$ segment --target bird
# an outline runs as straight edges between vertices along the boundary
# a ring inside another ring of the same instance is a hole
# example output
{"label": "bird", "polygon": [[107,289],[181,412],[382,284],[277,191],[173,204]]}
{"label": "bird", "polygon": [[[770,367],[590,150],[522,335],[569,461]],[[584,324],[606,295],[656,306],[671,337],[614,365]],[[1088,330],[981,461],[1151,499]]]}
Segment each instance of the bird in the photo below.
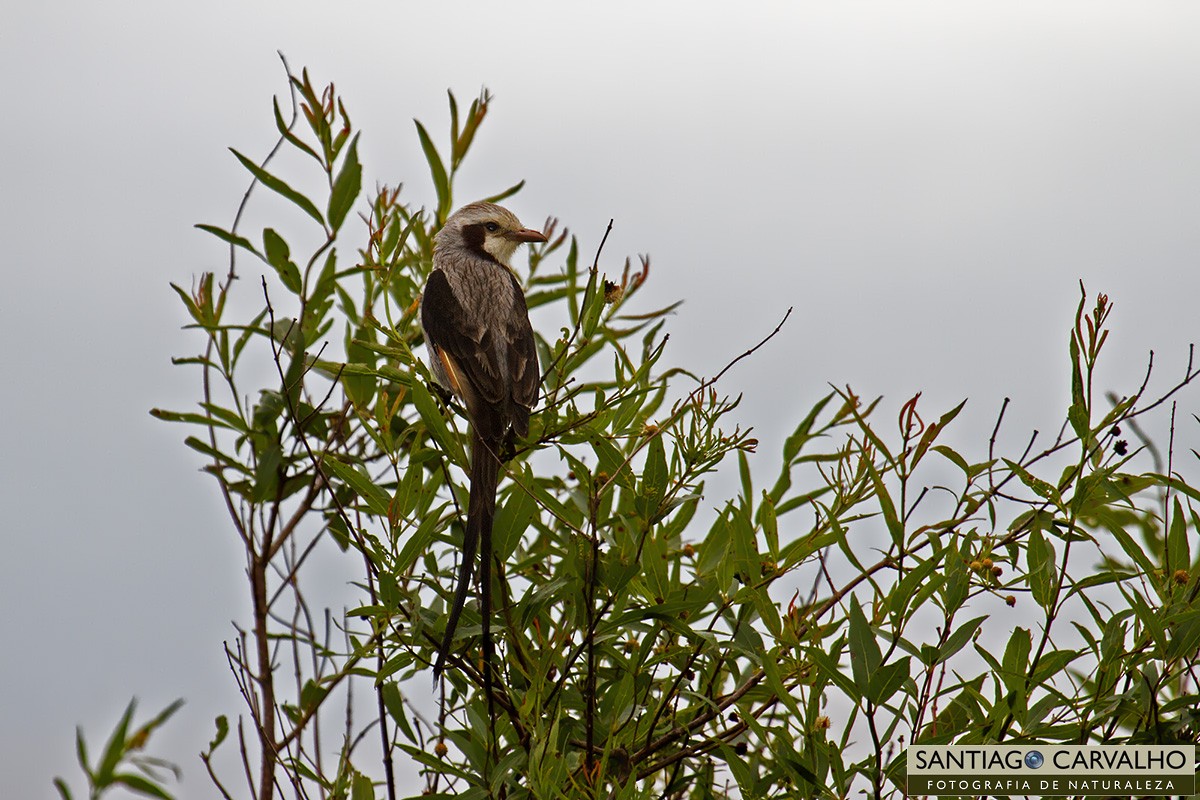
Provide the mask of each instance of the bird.
{"label": "bird", "polygon": [[470,590],[477,549],[481,558],[479,599],[483,624],[484,679],[490,695],[492,680],[490,623],[492,535],[501,446],[515,436],[528,436],[530,414],[539,397],[540,368],[525,296],[509,261],[520,244],[546,242],[546,234],[524,227],[512,212],[491,202],[468,203],[450,215],[434,238],[432,269],[422,294],[420,314],[431,370],[437,384],[463,402],[470,430],[470,483],[467,516],[455,596],[434,666],[435,687],[442,676],[463,606]]}

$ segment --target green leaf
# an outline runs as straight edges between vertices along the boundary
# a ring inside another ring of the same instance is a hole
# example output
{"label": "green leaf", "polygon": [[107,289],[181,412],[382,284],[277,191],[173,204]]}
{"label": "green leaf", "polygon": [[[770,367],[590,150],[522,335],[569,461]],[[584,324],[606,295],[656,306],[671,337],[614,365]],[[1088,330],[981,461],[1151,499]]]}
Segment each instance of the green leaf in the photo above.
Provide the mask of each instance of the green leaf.
{"label": "green leaf", "polygon": [[361,190],[362,169],[358,159],[357,146],[359,135],[355,134],[341,168],[333,184],[328,206],[328,216],[331,227],[335,232],[339,230]]}
{"label": "green leaf", "polygon": [[353,779],[352,785],[351,800],[374,800],[375,796],[373,781],[367,776],[356,772]]}
{"label": "green leaf", "polygon": [[302,194],[293,189],[286,183],[259,166],[236,150],[230,148],[234,155],[251,174],[260,182],[269,189],[289,200],[324,227],[324,220],[320,212],[312,202]]}
{"label": "green leaf", "polygon": [[[1089,423],[1089,418],[1083,384],[1081,356],[1077,334],[1073,331],[1070,338],[1069,350],[1072,372],[1072,384],[1071,391],[1072,401],[1068,411],[1068,419],[1077,436],[1086,443],[1090,434]],[[1077,314],[1077,327],[1083,308],[1082,299]]]}
{"label": "green leaf", "polygon": [[659,605],[669,597],[671,587],[668,579],[666,546],[661,537],[651,534],[646,535],[642,551],[641,564],[647,587],[650,593],[649,599]]}
{"label": "green leaf", "polygon": [[498,193],[485,198],[484,202],[498,203],[514,195],[524,187],[526,181],[522,180],[516,184]]}
{"label": "green leaf", "polygon": [[462,128],[461,134],[456,134],[454,148],[452,168],[456,169],[468,151],[473,141],[475,135],[487,112],[490,96],[485,89],[479,98],[473,101]]}
{"label": "green leaf", "polygon": [[747,456],[744,451],[738,451],[738,463],[742,496],[748,504],[753,501],[753,491],[752,476]]}
{"label": "green leaf", "polygon": [[1057,676],[1061,675],[1070,663],[1079,658],[1082,653],[1077,650],[1052,650],[1045,653],[1039,660],[1031,682],[1033,686],[1038,686],[1048,680],[1052,680]]}
{"label": "green leaf", "polygon": [[76,752],[77,760],[80,766],[89,779],[94,783],[94,774],[90,767],[87,747],[82,728],[77,727],[76,732]]}
{"label": "green leaf", "polygon": [[803,718],[803,713],[792,694],[787,689],[784,683],[779,664],[771,653],[764,653],[761,660],[762,669],[768,685],[774,695],[780,698],[790,714],[797,718]]}
{"label": "green leaf", "polygon": [[255,501],[262,502],[273,500],[277,497],[282,475],[282,465],[283,457],[280,441],[276,438],[272,438],[259,454],[254,473],[254,487],[252,496]]}
{"label": "green leaf", "polygon": [[937,659],[938,663],[946,661],[955,654],[972,639],[983,623],[989,618],[986,614],[972,619],[955,629],[939,649]]}
{"label": "green leaf", "polygon": [[763,531],[769,554],[773,560],[778,560],[780,546],[779,541],[778,523],[775,506],[769,493],[763,489],[762,494],[762,501],[759,506],[758,517],[758,523]]}
{"label": "green leaf", "polygon": [[313,149],[301,140],[290,130],[290,126],[284,120],[277,98],[273,98],[273,108],[277,129],[284,138],[296,148],[306,153],[316,160],[320,164],[324,164],[323,160]]}
{"label": "green leaf", "polygon": [[857,686],[857,679],[852,680],[845,672],[836,658],[819,647],[811,647],[806,652],[808,659],[817,666],[822,677],[829,680],[848,696],[853,699],[862,695]]}
{"label": "green leaf", "polygon": [[[371,328],[364,326],[358,328],[346,346],[347,357],[350,363],[367,369],[369,373],[374,371],[376,360],[372,345],[375,345],[375,333]],[[348,399],[358,408],[368,407],[376,393],[376,379],[370,374],[343,372],[342,380]],[[386,424],[381,419],[380,424]]]}
{"label": "green leaf", "polygon": [[390,496],[367,476],[354,467],[343,463],[335,458],[329,457],[322,461],[322,468],[336,477],[351,488],[355,493],[367,506],[371,513],[384,519],[389,519]]}
{"label": "green leaf", "polygon": [[101,787],[111,783],[116,767],[126,752],[127,730],[136,705],[136,699],[132,699],[128,705],[121,719],[111,735],[96,770],[95,783]]}
{"label": "green leaf", "polygon": [[934,423],[927,427],[913,453],[912,460],[913,465],[917,464],[923,457],[938,435],[954,420],[964,407],[967,401],[965,399],[949,411],[945,413]]}
{"label": "green leaf", "polygon": [[508,468],[514,472],[514,482],[505,495],[503,502],[499,503],[496,509],[493,526],[493,546],[495,554],[502,562],[507,560],[517,548],[523,535],[539,512],[536,500],[532,494],[523,488],[534,481],[534,476],[528,465],[514,463]]}
{"label": "green leaf", "polygon": [[458,437],[451,432],[441,405],[436,401],[422,380],[414,379],[409,384],[412,401],[430,434],[443,450],[460,463],[466,463],[466,458]]}
{"label": "green leaf", "polygon": [[870,678],[866,693],[867,698],[877,705],[885,704],[903,685],[910,678],[911,658],[906,656],[893,662],[880,665],[873,673]]}
{"label": "green leaf", "polygon": [[[712,524],[707,535],[697,550],[698,558],[696,568],[698,574],[705,575],[720,571],[731,571],[731,561],[728,557],[732,542],[732,530],[726,515],[722,514]],[[721,584],[727,583],[727,579],[722,579]]]}
{"label": "green leaf", "polygon": [[246,239],[216,226],[205,224],[196,224],[194,227],[209,233],[230,244],[244,249],[262,259],[262,254]]}
{"label": "green leaf", "polygon": [[779,638],[782,634],[782,624],[778,607],[771,599],[765,588],[751,587],[751,599],[760,618],[774,638]]}
{"label": "green leaf", "polygon": [[1013,473],[1017,475],[1018,479],[1038,496],[1053,502],[1060,508],[1063,504],[1062,499],[1057,489],[1050,484],[1035,477],[1019,464],[1008,459],[1003,459],[1004,462]]}
{"label": "green leaf", "polygon": [[212,754],[223,742],[227,737],[229,731],[228,718],[224,715],[218,715],[215,719],[216,732],[213,739],[210,741],[207,753]]}
{"label": "green leaf", "polygon": [[971,470],[969,464],[961,455],[951,448],[945,445],[933,445],[930,449],[942,455],[956,465],[966,474],[970,476]]}
{"label": "green leaf", "polygon": [[1174,499],[1172,517],[1166,539],[1166,562],[1165,566],[1168,572],[1168,579],[1172,579],[1174,570],[1188,570],[1191,566],[1191,558],[1189,545],[1187,520],[1178,495]]}
{"label": "green leaf", "polygon": [[63,800],[73,800],[73,797],[67,785],[63,779],[57,777],[53,779],[53,784],[58,791]]}
{"label": "green leaf", "polygon": [[805,417],[786,440],[784,444],[783,453],[784,463],[790,465],[808,441],[813,438],[812,429],[820,413],[828,403],[836,395],[831,392],[818,401],[809,411]]}
{"label": "green leaf", "polygon": [[959,735],[978,720],[982,715],[979,700],[982,684],[989,677],[985,674],[981,674],[975,678],[956,687],[950,687],[944,694],[954,698],[949,705],[930,723],[922,734],[922,741],[927,744],[936,743],[948,743],[957,739]]}
{"label": "green leaf", "polygon": [[300,294],[302,290],[302,281],[298,267],[290,259],[290,250],[285,240],[274,230],[270,228],[266,228],[263,233],[264,247],[267,262],[277,271],[285,287],[294,294]]}
{"label": "green leaf", "polygon": [[646,457],[642,478],[642,490],[637,499],[637,513],[651,525],[657,520],[669,477],[664,444],[661,433],[651,437],[646,449]]}
{"label": "green leaf", "polygon": [[173,800],[173,797],[158,785],[139,775],[130,773],[125,773],[114,776],[113,783],[123,785],[135,792],[146,796],[158,798],[162,800]]}
{"label": "green leaf", "polygon": [[437,212],[437,223],[440,227],[450,213],[451,198],[450,185],[443,162],[425,128],[419,121],[414,119],[421,145],[428,163],[438,199]]}
{"label": "green leaf", "polygon": [[303,686],[300,695],[300,708],[306,713],[310,712],[322,703],[329,691],[328,687],[319,684],[310,678]]}
{"label": "green leaf", "polygon": [[860,605],[856,595],[852,595],[848,617],[850,658],[855,684],[862,695],[866,696],[874,673],[878,670],[882,661],[882,655],[879,645]]}
{"label": "green leaf", "polygon": [[946,558],[946,568],[947,578],[943,586],[942,595],[944,607],[943,609],[947,616],[955,614],[965,601],[969,591],[969,576],[962,555],[951,548]]}
{"label": "green leaf", "polygon": [[1191,610],[1173,617],[1166,649],[1165,656],[1168,660],[1183,658],[1193,661],[1200,650],[1200,610]]}
{"label": "green leaf", "polygon": [[1030,590],[1035,601],[1048,612],[1055,600],[1056,588],[1056,557],[1054,549],[1037,528],[1030,532],[1027,548],[1027,568]]}
{"label": "green leaf", "polygon": [[895,505],[880,474],[872,462],[867,461],[866,466],[875,489],[876,498],[893,542],[896,546],[902,546],[904,542],[904,526],[897,513]]}
{"label": "green leaf", "polygon": [[1009,691],[1023,691],[1025,683],[1029,657],[1032,649],[1031,636],[1028,628],[1016,627],[1010,637],[1004,654],[1000,676]]}

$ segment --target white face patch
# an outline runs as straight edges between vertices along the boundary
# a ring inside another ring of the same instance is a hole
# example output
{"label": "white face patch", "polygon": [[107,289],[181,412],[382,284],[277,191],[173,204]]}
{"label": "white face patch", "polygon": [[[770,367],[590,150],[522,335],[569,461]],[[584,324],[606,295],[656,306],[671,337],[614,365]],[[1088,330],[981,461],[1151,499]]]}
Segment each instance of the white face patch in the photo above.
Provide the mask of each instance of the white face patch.
{"label": "white face patch", "polygon": [[484,249],[501,263],[507,266],[519,243],[508,239],[504,235],[505,231],[502,229],[495,232],[487,232],[483,244]]}

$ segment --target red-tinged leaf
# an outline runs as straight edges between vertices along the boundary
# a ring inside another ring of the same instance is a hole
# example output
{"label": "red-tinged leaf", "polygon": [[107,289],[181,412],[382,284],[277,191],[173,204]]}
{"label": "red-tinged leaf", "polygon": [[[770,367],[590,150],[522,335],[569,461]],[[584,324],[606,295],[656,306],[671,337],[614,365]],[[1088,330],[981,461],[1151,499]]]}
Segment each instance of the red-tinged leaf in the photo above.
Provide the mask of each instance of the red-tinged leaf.
{"label": "red-tinged leaf", "polygon": [[968,401],[964,400],[955,407],[941,416],[936,422],[927,427],[913,453],[912,462],[913,466],[919,462],[940,433],[945,430],[946,426],[956,417]]}
{"label": "red-tinged leaf", "polygon": [[321,157],[309,146],[292,133],[289,125],[285,123],[279,105],[277,98],[273,98],[273,105],[276,124],[281,135],[290,143],[295,147],[306,153],[316,160],[319,164],[323,164]]}
{"label": "red-tinged leaf", "polygon": [[485,89],[479,98],[473,101],[469,111],[461,133],[456,142],[457,160],[452,163],[452,168],[455,169],[468,152],[478,128],[487,114],[490,96]]}

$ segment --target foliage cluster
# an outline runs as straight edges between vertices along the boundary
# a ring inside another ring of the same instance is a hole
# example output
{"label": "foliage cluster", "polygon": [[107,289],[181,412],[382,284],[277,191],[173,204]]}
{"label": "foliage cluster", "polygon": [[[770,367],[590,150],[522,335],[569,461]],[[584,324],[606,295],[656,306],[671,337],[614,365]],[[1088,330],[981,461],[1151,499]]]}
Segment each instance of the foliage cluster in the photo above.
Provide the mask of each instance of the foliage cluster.
{"label": "foliage cluster", "polygon": [[[431,264],[432,235],[455,205],[454,180],[490,105],[486,92],[462,114],[451,94],[448,151],[416,123],[437,197],[434,209],[418,210],[385,185],[363,200],[357,133],[332,85],[322,88],[289,73],[292,115],[274,105],[280,143],[312,161],[325,188],[317,197],[300,192],[262,162],[235,153],[257,188],[286,200],[316,239],[304,255],[278,225],[254,234],[201,225],[230,246],[229,271],[178,292],[204,349],[178,362],[200,369],[202,396],[196,410],[153,413],[201,429],[186,443],[205,458],[245,550],[252,617],[226,649],[247,709],[232,731],[224,716],[203,760],[223,797],[239,796],[228,775],[244,775],[249,797],[395,797],[398,792],[490,797],[844,797],[863,789],[875,797],[903,795],[905,743],[1066,742],[1197,742],[1200,627],[1197,489],[1124,438],[1143,414],[1176,412],[1168,399],[1198,376],[1194,368],[1159,398],[1138,391],[1107,403],[1092,389],[1112,307],[1104,296],[1080,303],[1070,335],[1071,404],[1058,438],[1009,457],[996,453],[994,430],[985,460],[974,461],[945,443],[961,404],[925,422],[915,396],[901,407],[896,429],[877,423],[879,404],[836,389],[803,414],[768,481],[750,471],[756,440],[727,421],[737,403],[709,380],[666,365],[666,310],[637,307],[649,261],[602,274],[603,242],[588,268],[576,239],[552,220],[521,274],[531,309],[562,321],[538,335],[544,398],[500,485],[495,530],[500,672],[495,716],[490,718],[477,660],[478,611],[468,607],[436,717],[422,704],[453,583],[467,495],[463,416],[439,402],[419,353],[418,298]],[[304,590],[313,564],[333,556],[361,561],[359,606],[335,614]],[[741,489],[706,518],[705,477],[732,459]],[[252,314],[231,315],[229,297],[239,290],[261,298]],[[221,747],[237,749],[240,766],[220,766]],[[264,280],[248,280],[247,258],[264,265]],[[266,356],[274,368],[266,381],[253,362]],[[358,207],[366,235],[351,232]]]}

